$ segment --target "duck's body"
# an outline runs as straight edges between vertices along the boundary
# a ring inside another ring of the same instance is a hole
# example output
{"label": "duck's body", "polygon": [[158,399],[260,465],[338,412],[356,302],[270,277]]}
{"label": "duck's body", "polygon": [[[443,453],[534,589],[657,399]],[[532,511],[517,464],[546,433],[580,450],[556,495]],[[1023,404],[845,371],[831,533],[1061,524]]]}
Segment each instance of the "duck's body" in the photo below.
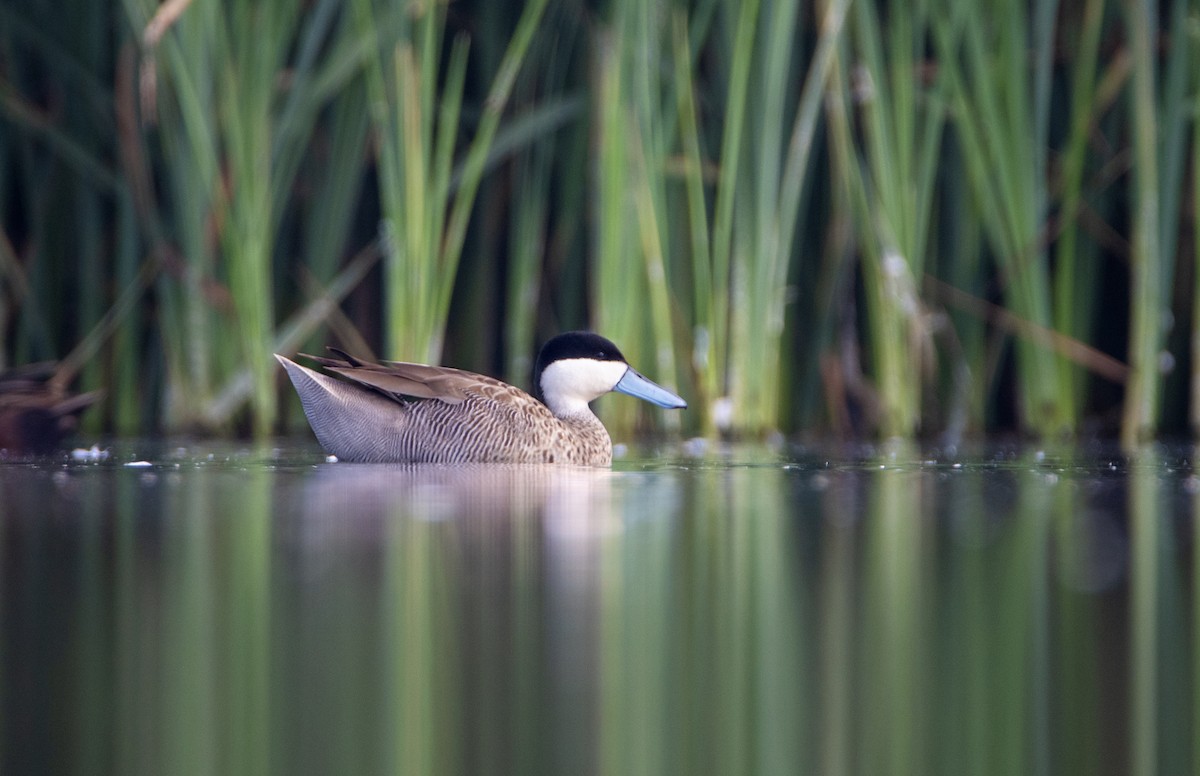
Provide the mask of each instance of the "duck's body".
{"label": "duck's body", "polygon": [[371,364],[343,355],[342,359],[312,358],[328,371],[349,379],[341,380],[307,368],[279,356],[301,399],[304,410],[321,446],[341,460],[362,462],[521,463],[563,463],[590,466],[609,466],[613,451],[608,433],[587,403],[612,389],[627,392],[666,407],[685,407],[683,400],[632,371],[613,344],[591,333],[571,332],[549,341],[539,358],[534,380],[546,402],[500,380],[466,371],[444,367],[404,363]]}
{"label": "duck's body", "polygon": [[22,366],[0,374],[0,458],[9,455],[46,455],[56,450],[65,436],[76,428],[79,414],[96,401],[100,394],[94,392],[81,395],[70,395],[54,378],[59,366],[52,361]]}

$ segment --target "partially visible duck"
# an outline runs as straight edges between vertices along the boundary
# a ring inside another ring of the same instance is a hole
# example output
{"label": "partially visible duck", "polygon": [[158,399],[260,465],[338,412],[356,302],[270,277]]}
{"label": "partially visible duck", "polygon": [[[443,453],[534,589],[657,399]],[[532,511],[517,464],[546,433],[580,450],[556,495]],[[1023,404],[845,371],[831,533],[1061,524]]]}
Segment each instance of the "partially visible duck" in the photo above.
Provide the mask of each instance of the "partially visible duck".
{"label": "partially visible duck", "polygon": [[94,403],[99,396],[97,392],[75,395],[68,393],[54,378],[58,366],[52,362],[41,362],[22,366],[0,373],[0,455],[43,455],[56,451],[64,438],[76,429],[79,414]]}

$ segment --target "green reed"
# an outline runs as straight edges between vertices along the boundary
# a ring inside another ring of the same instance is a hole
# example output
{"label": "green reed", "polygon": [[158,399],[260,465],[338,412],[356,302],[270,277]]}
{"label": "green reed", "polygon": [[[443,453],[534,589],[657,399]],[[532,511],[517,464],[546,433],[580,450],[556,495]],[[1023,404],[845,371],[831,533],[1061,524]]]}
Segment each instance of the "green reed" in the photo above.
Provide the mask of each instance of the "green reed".
{"label": "green reed", "polygon": [[[779,405],[779,349],[782,332],[786,283],[793,253],[791,241],[781,231],[786,221],[795,217],[801,203],[783,204],[785,187],[799,193],[807,164],[790,170],[786,141],[792,76],[790,60],[799,32],[799,3],[763,4],[752,18],[739,19],[739,33],[747,23],[757,28],[753,37],[738,34],[737,47],[753,47],[748,56],[752,72],[747,84],[746,122],[742,127],[745,145],[731,146],[728,151],[743,156],[743,175],[721,179],[731,222],[728,239],[714,239],[717,249],[728,252],[721,262],[729,261],[730,305],[729,340],[739,345],[730,349],[728,382],[737,424],[755,432],[776,429]],[[817,98],[824,85],[808,90],[809,99]]]}
{"label": "green reed", "polygon": [[[361,65],[363,47],[354,30],[328,0],[305,10],[286,0],[266,4],[238,2],[227,8],[190,7],[176,19],[163,19],[161,7],[127,0],[126,11],[149,47],[141,70],[157,75],[155,101],[143,120],[156,122],[169,199],[148,204],[158,210],[143,215],[156,252],[173,255],[157,283],[163,303],[159,322],[166,360],[166,426],[227,426],[244,397],[250,399],[252,428],[261,436],[273,428],[277,392],[272,353],[276,312],[275,264],[281,227],[318,114]],[[353,159],[362,135],[334,129],[335,160],[344,163]],[[336,237],[336,218],[347,218],[345,206],[327,208],[312,221]],[[318,181],[318,193],[337,195],[346,185],[336,173]],[[328,47],[318,56],[318,41]]]}
{"label": "green reed", "polygon": [[[1065,24],[1077,23],[1079,34],[1072,42],[1070,73],[1070,119],[1064,146],[1058,188],[1060,220],[1054,251],[1055,270],[1054,287],[1055,326],[1059,331],[1086,342],[1092,340],[1097,303],[1097,282],[1084,279],[1099,277],[1099,258],[1095,242],[1086,239],[1080,224],[1083,209],[1098,205],[1085,201],[1085,175],[1088,171],[1088,144],[1097,124],[1099,108],[1103,107],[1099,100],[1099,42],[1103,28],[1105,0],[1088,0],[1079,10],[1080,18]],[[1077,365],[1069,365],[1062,373],[1076,406],[1081,406],[1086,399],[1087,373]]]}
{"label": "green reed", "polygon": [[[730,52],[722,62],[722,71],[726,79],[725,92],[726,102],[723,120],[721,124],[719,153],[715,157],[719,166],[718,184],[714,193],[710,243],[712,267],[710,271],[712,304],[707,320],[708,326],[700,330],[708,332],[698,344],[709,344],[713,356],[701,355],[701,360],[717,372],[707,382],[717,390],[708,394],[711,400],[727,396],[730,390],[729,379],[734,354],[730,331],[732,239],[735,195],[743,158],[742,139],[748,112],[746,107],[759,4],[757,0],[750,0],[736,9],[726,5],[720,10],[729,16],[727,23],[735,20],[732,39],[724,46]],[[703,328],[705,320],[697,316]]]}
{"label": "green reed", "polygon": [[367,69],[370,104],[379,142],[380,190],[385,220],[386,351],[407,359],[436,361],[440,358],[451,299],[468,223],[488,155],[516,77],[546,5],[546,0],[535,0],[527,4],[488,89],[478,128],[468,147],[460,180],[451,181],[466,78],[468,43],[462,36],[451,43],[443,81],[441,67],[446,8],[437,4],[409,7],[396,3],[395,28],[379,24],[384,12],[368,0],[360,0],[355,6],[361,27],[379,29],[378,49]]}
{"label": "green reed", "polygon": [[[792,269],[797,222],[806,205],[802,198],[818,108],[846,4],[833,3],[818,40],[817,53],[800,94],[793,88],[793,52],[802,42],[799,3],[778,3],[761,10],[757,2],[718,8],[731,24],[712,26],[712,36],[727,26],[733,29],[730,39],[715,43],[725,111],[707,122],[697,108],[693,35],[711,33],[699,23],[689,31],[682,16],[646,18],[640,34],[658,22],[657,41],[670,40],[673,59],[674,84],[656,101],[641,91],[642,115],[659,117],[659,122],[634,126],[633,170],[655,171],[654,157],[665,158],[667,148],[680,155],[683,187],[640,186],[641,178],[633,184],[654,320],[652,330],[662,332],[668,303],[679,309],[674,318],[688,321],[674,341],[689,344],[700,419],[691,421],[711,433],[717,422],[713,414],[719,402],[727,406],[721,422],[738,431],[760,432],[779,428],[782,391],[781,349],[788,278]],[[718,164],[710,196],[705,170],[706,132],[711,125],[721,142],[711,145]],[[656,284],[664,268],[688,291],[669,300]],[[671,230],[661,220],[673,212],[686,223]],[[673,252],[667,240],[677,235],[674,242],[687,248]]]}
{"label": "green reed", "polygon": [[[954,127],[982,213],[985,232],[1002,275],[1006,303],[1018,317],[1048,329],[1051,325],[1051,285],[1043,230],[1048,208],[1046,144],[1048,140],[1050,57],[1057,3],[1049,0],[1027,7],[1022,3],[1008,2],[995,9],[981,4],[948,4],[934,14],[937,50],[944,69],[953,112]],[[1079,410],[1063,379],[1064,362],[1046,347],[1020,338],[1016,346],[1022,426],[1044,434],[1069,433],[1077,423]],[[1030,65],[1029,51],[1036,55]]]}
{"label": "green reed", "polygon": [[[158,275],[155,290],[163,305],[156,323],[163,339],[162,425],[172,429],[195,425],[227,364],[214,365],[229,353],[214,347],[217,341],[228,341],[220,329],[224,321],[211,307],[209,294],[217,284],[216,253],[208,230],[220,165],[214,127],[216,110],[210,75],[215,54],[213,41],[215,21],[209,10],[201,9],[176,23],[150,50],[138,69],[155,74],[154,104],[140,106],[158,133],[162,186],[173,207],[164,213],[145,212],[142,219],[155,226],[161,217],[161,235],[147,228],[152,250],[175,250],[182,261],[174,273]],[[136,29],[147,29],[154,6],[148,3],[126,3],[126,11]],[[138,151],[149,154],[140,142]]]}
{"label": "green reed", "polygon": [[700,134],[687,21],[680,12],[672,20],[672,45],[680,140],[686,223],[686,247],[691,260],[683,263],[691,278],[691,298],[679,299],[680,305],[686,308],[690,302],[692,327],[691,368],[694,372],[692,405],[700,418],[693,423],[710,435],[715,431],[711,402],[723,393],[719,378],[725,362],[725,351],[719,343],[725,342],[725,300],[713,292],[714,283],[704,173],[705,164],[701,152]]}
{"label": "green reed", "polygon": [[253,375],[252,405],[256,432],[266,433],[274,421],[276,396],[273,387],[270,335],[274,321],[274,294],[270,280],[274,235],[272,226],[278,216],[278,202],[273,196],[273,126],[276,82],[285,65],[299,13],[287,4],[236,3],[231,10],[231,18],[218,20],[213,31],[218,58],[215,74],[221,85],[216,94],[217,130],[225,156],[224,185],[218,186],[216,215],[225,222],[220,243],[237,321],[235,329],[240,341],[241,355]]}
{"label": "green reed", "polygon": [[[593,270],[598,299],[592,318],[593,326],[623,346],[628,358],[637,363],[641,357],[639,345],[645,339],[640,327],[644,324],[645,279],[633,232],[628,226],[632,214],[626,195],[629,184],[629,144],[627,140],[626,112],[622,100],[622,68],[619,44],[601,40],[598,48],[596,124],[598,129],[595,175],[594,219],[596,226]],[[623,402],[614,407],[610,422],[621,434],[632,425],[633,408]]]}
{"label": "green reed", "polygon": [[[1190,343],[1190,351],[1192,366],[1189,396],[1189,424],[1193,435],[1200,434],[1200,305],[1193,304]],[[1200,223],[1200,175],[1195,172],[1200,166],[1197,162],[1197,149],[1200,149],[1200,121],[1194,121],[1192,138],[1193,160],[1192,218],[1194,223]],[[1193,299],[1200,299],[1200,272],[1193,272]],[[1196,257],[1196,265],[1200,267],[1200,237],[1193,240],[1192,249]],[[1197,88],[1193,102],[1193,109],[1196,116],[1200,116],[1200,89]]]}
{"label": "green reed", "polygon": [[870,3],[855,4],[852,53],[858,65],[854,74],[842,73],[839,81],[846,92],[838,104],[853,102],[858,105],[863,147],[851,161],[850,123],[843,119],[833,126],[844,136],[834,139],[842,150],[843,174],[848,175],[858,236],[862,243],[862,265],[872,366],[879,395],[878,424],[884,436],[912,436],[920,426],[922,387],[933,345],[928,314],[920,294],[932,234],[935,185],[944,120],[944,103],[940,80],[925,88],[920,70],[929,36],[929,6],[919,3],[890,3],[878,10]]}
{"label": "green reed", "polygon": [[1126,13],[1132,60],[1130,109],[1133,138],[1132,225],[1129,353],[1130,371],[1120,435],[1127,449],[1157,432],[1162,399],[1163,351],[1167,330],[1165,311],[1170,310],[1179,219],[1179,207],[1185,162],[1187,122],[1196,122],[1185,94],[1198,88],[1193,36],[1183,32],[1189,23],[1188,3],[1178,0],[1170,5],[1170,29],[1177,31],[1161,72],[1153,48],[1158,25],[1159,4],[1139,1],[1128,6]]}
{"label": "green reed", "polygon": [[[668,287],[673,237],[668,217],[667,160],[673,143],[675,102],[671,84],[646,62],[655,62],[656,52],[670,41],[668,7],[660,3],[618,2],[614,6],[610,30],[597,39],[597,146],[595,220],[595,300],[593,321],[596,328],[620,343],[629,359],[664,384],[673,385],[676,371],[672,315],[674,301]],[[623,433],[632,428],[636,414],[646,409],[625,401],[611,405],[612,422]],[[678,423],[679,418],[667,416],[667,423]]]}
{"label": "green reed", "polygon": [[[271,431],[281,383],[270,350],[341,345],[401,358],[440,360],[448,337],[456,364],[525,381],[536,344],[558,329],[590,326],[615,339],[639,368],[687,395],[690,412],[664,415],[624,401],[600,405],[619,434],[654,421],[708,434],[811,427],[901,436],[980,429],[1005,416],[996,398],[1013,396],[1021,429],[1049,437],[1078,430],[1085,411],[1106,411],[1127,371],[1122,432],[1127,443],[1182,421],[1161,400],[1169,362],[1185,363],[1165,322],[1190,316],[1200,344],[1200,311],[1187,294],[1173,295],[1176,254],[1187,255],[1184,182],[1197,150],[1197,45],[1187,0],[1155,4],[896,1],[805,3],[794,0],[612,0],[589,15],[538,0],[519,8],[380,0],[165,5],[126,0],[115,10],[71,0],[72,15],[40,0],[0,6],[0,210],[6,214],[0,248],[2,362],[67,357],[62,377],[107,394],[85,427],[133,432],[149,428]],[[1191,424],[1200,425],[1200,362],[1192,357]],[[378,278],[363,251],[384,254]]]}
{"label": "green reed", "polygon": [[[505,282],[504,311],[505,379],[515,385],[524,386],[530,378],[538,343],[537,328],[540,299],[550,284],[544,275],[554,263],[555,246],[550,242],[552,206],[561,166],[565,170],[569,160],[568,145],[548,130],[541,140],[516,157],[513,163],[513,191],[507,244],[509,265]],[[558,112],[557,124],[580,114],[584,107],[582,98],[569,94],[568,67],[578,40],[569,8],[556,15],[550,8],[546,22],[561,30],[552,40],[545,37],[531,45],[528,67],[531,77],[517,81],[513,102],[523,108],[547,105]],[[561,201],[559,217],[576,218],[579,210]],[[500,263],[500,256],[488,256],[495,265]]]}

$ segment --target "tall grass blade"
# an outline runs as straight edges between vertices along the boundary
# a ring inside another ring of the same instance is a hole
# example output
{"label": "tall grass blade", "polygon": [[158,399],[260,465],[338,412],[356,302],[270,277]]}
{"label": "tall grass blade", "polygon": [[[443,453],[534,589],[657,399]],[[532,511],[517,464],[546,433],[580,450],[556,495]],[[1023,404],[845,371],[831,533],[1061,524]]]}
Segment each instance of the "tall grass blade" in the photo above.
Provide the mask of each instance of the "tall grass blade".
{"label": "tall grass blade", "polygon": [[[674,86],[657,65],[657,52],[670,38],[670,17],[665,6],[633,2],[616,3],[610,30],[605,32],[598,57],[598,163],[595,168],[598,187],[594,319],[597,330],[612,332],[629,359],[670,387],[676,381],[675,339],[677,304],[668,284],[679,272],[671,226],[668,181],[669,153],[675,134],[677,110]],[[618,437],[628,433],[646,408],[623,402],[615,404],[605,416]],[[669,427],[678,423],[680,418],[665,415],[661,421]]]}
{"label": "tall grass blade", "polygon": [[536,149],[521,157],[517,165],[509,246],[510,263],[506,287],[506,304],[508,324],[505,330],[506,362],[505,373],[507,381],[515,385],[525,384],[532,373],[537,304],[541,289],[541,260],[545,251],[545,235],[548,227],[547,198],[551,168],[549,155]]}
{"label": "tall grass blade", "polygon": [[1188,13],[1186,0],[1171,3],[1172,27],[1180,33],[1174,36],[1160,93],[1156,47],[1158,29],[1158,3],[1139,1],[1126,6],[1133,65],[1130,102],[1134,160],[1130,302],[1129,360],[1131,369],[1122,420],[1121,442],[1128,450],[1156,433],[1161,413],[1164,348],[1170,311],[1170,289],[1174,273],[1174,252],[1180,214],[1179,206],[1186,136],[1185,129],[1189,119],[1185,92],[1196,79],[1189,52],[1190,38],[1184,31]]}
{"label": "tall grass blade", "polygon": [[[1063,151],[1059,181],[1060,223],[1055,249],[1054,304],[1056,329],[1070,336],[1090,342],[1099,291],[1096,247],[1081,234],[1080,213],[1084,207],[1084,177],[1089,141],[1098,119],[1099,97],[1098,51],[1104,18],[1105,0],[1087,0],[1079,10],[1079,37],[1072,42],[1070,84],[1070,124],[1066,146]],[[1087,373],[1076,367],[1068,367],[1062,374],[1076,406],[1084,405]]]}
{"label": "tall grass blade", "polygon": [[[598,132],[593,175],[595,180],[593,265],[595,297],[592,319],[596,328],[621,345],[627,358],[637,363],[642,356],[645,286],[635,235],[627,226],[637,215],[630,210],[631,171],[624,75],[622,41],[619,36],[610,34],[598,39],[595,123]],[[601,402],[605,420],[614,434],[623,435],[634,425],[634,409],[626,402],[616,403],[609,408],[608,402]]]}
{"label": "tall grass blade", "polygon": [[[515,80],[547,2],[536,0],[526,5],[486,97],[479,125],[467,149],[462,176],[453,195],[450,188],[453,156],[457,143],[467,63],[466,39],[456,40],[451,48],[444,80],[440,78],[440,47],[445,28],[444,9],[436,4],[420,8],[412,23],[398,22],[395,29],[381,29],[378,52],[366,69],[375,126],[380,136],[381,197],[384,207],[386,247],[386,350],[405,359],[439,361],[451,299],[469,219],[487,159]],[[377,5],[367,0],[355,3],[361,29],[371,28],[379,19]]]}
{"label": "tall grass blade", "polygon": [[733,218],[743,152],[743,131],[747,115],[746,107],[752,59],[756,43],[755,31],[758,24],[759,0],[747,0],[739,6],[732,42],[732,53],[728,68],[727,100],[721,136],[719,177],[715,198],[712,231],[711,305],[708,310],[697,310],[698,343],[710,345],[711,353],[694,357],[709,365],[716,372],[708,377],[709,396],[727,396],[730,391],[730,360],[733,356],[730,344],[730,272],[733,249]]}
{"label": "tall grass blade", "polygon": [[[794,238],[798,214],[803,211],[802,192],[811,159],[812,137],[849,6],[848,0],[835,0],[828,5],[820,21],[816,48],[808,68],[792,121],[786,151],[777,143],[784,115],[770,106],[785,100],[794,23],[799,7],[782,3],[762,22],[767,33],[757,110],[765,118],[759,129],[758,174],[750,209],[742,211],[737,238],[738,261],[734,266],[731,328],[740,358],[730,366],[734,412],[742,429],[752,432],[776,431],[779,427],[781,379],[780,359],[788,274],[795,251]],[[777,179],[772,171],[782,171]]]}
{"label": "tall grass blade", "polygon": [[[1030,10],[1018,0],[1006,0],[996,7],[982,3],[947,3],[938,6],[932,15],[936,46],[946,81],[955,130],[984,219],[985,232],[1002,273],[1007,304],[1015,314],[1042,328],[1051,326],[1050,274],[1042,235],[1048,201],[1044,152],[1046,107],[1038,102],[1049,98],[1045,85],[1050,58],[1035,56],[1031,71],[1028,54],[1035,42],[1052,39],[1052,32],[1042,28],[1055,20],[1056,0],[1039,0]],[[1074,432],[1079,412],[1063,376],[1065,365],[1050,352],[1028,342],[1016,342],[1021,421],[1023,427],[1048,437]]]}
{"label": "tall grass blade", "polygon": [[492,142],[496,135],[504,109],[512,92],[515,81],[547,4],[548,0],[530,0],[525,6],[491,87],[484,102],[484,111],[479,127],[467,153],[461,185],[454,200],[447,227],[446,246],[447,259],[439,299],[442,317],[448,308],[453,276],[461,253],[467,223]]}
{"label": "tall grass blade", "polygon": [[[1193,436],[1200,437],[1200,305],[1195,302],[1200,299],[1200,230],[1193,233],[1192,249],[1193,259],[1193,297],[1191,343],[1191,384],[1189,407],[1189,421]],[[1192,180],[1193,184],[1192,197],[1192,218],[1194,223],[1200,224],[1200,119],[1193,122],[1192,145]],[[1200,90],[1197,90],[1193,102],[1193,111],[1196,116],[1200,116]],[[1196,756],[1200,761],[1200,750]],[[1196,718],[1200,724],[1200,716]]]}
{"label": "tall grass blade", "polygon": [[691,403],[703,433],[710,436],[716,432],[712,403],[721,393],[718,365],[712,362],[716,355],[712,346],[713,271],[709,230],[708,204],[705,192],[704,161],[702,157],[691,52],[688,37],[687,21],[682,12],[676,12],[672,26],[675,79],[684,170],[683,177],[686,199],[686,248],[692,260],[687,263],[691,282],[691,369],[697,378],[694,382],[695,397]]}
{"label": "tall grass blade", "polygon": [[919,279],[924,275],[932,227],[935,174],[940,156],[944,109],[939,82],[921,91],[919,70],[928,40],[928,8],[922,3],[893,3],[880,10],[888,15],[886,29],[872,4],[855,5],[855,50],[862,61],[856,71],[854,90],[859,95],[864,141],[864,172],[852,182],[867,189],[856,197],[863,241],[865,297],[869,322],[870,347],[879,396],[879,428],[884,436],[910,437],[920,427],[922,384],[932,346],[929,316],[920,297]]}
{"label": "tall grass blade", "polygon": [[263,437],[274,424],[276,399],[270,343],[274,322],[274,295],[272,285],[273,224],[278,210],[272,196],[273,167],[272,126],[275,82],[286,61],[296,15],[281,4],[236,3],[218,28],[216,45],[227,58],[221,73],[223,88],[217,93],[218,129],[226,156],[228,181],[220,195],[217,212],[225,222],[221,241],[236,318],[236,327],[242,358],[250,366],[254,385],[251,397],[254,432]]}
{"label": "tall grass blade", "polygon": [[[238,2],[221,9],[190,3],[181,14],[164,22],[158,14],[163,8],[137,0],[125,0],[126,13],[145,33],[159,82],[153,117],[159,121],[171,206],[163,220],[180,247],[184,263],[158,283],[164,303],[161,321],[167,365],[167,425],[173,427],[211,422],[215,414],[207,409],[221,381],[240,381],[247,365],[252,379],[250,427],[260,437],[272,428],[276,411],[275,366],[271,358],[276,302],[275,268],[281,227],[292,198],[295,179],[324,104],[352,77],[368,51],[356,26],[348,22],[334,0],[325,0],[304,8],[292,0],[274,0],[270,3]],[[340,212],[344,225],[348,210],[331,207],[330,218]],[[231,340],[237,349],[221,347]],[[330,221],[332,237],[339,231]]]}
{"label": "tall grass blade", "polygon": [[[555,158],[561,158],[564,144],[559,142],[558,131],[583,114],[587,104],[581,94],[567,95],[568,63],[576,43],[564,14],[547,19],[547,24],[564,27],[563,34],[550,40],[535,41],[528,56],[529,79],[516,83],[513,101],[522,105],[519,115],[497,130],[485,171],[508,155],[515,154],[508,245],[508,264],[505,282],[504,373],[508,382],[520,386],[527,385],[532,373],[541,295],[549,283],[544,277],[551,262],[547,255],[556,175]],[[461,172],[452,178],[452,187],[457,185]]]}

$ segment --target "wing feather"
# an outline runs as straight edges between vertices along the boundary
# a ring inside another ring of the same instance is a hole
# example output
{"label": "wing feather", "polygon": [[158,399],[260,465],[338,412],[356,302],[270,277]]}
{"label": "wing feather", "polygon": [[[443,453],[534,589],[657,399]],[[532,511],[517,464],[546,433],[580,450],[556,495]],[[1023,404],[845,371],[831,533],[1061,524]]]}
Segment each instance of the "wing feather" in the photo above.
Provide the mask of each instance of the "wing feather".
{"label": "wing feather", "polygon": [[307,356],[328,370],[359,384],[395,398],[406,397],[439,401],[448,404],[460,404],[473,395],[508,405],[543,406],[527,393],[497,379],[460,369],[403,362],[370,363],[339,353],[345,360]]}

